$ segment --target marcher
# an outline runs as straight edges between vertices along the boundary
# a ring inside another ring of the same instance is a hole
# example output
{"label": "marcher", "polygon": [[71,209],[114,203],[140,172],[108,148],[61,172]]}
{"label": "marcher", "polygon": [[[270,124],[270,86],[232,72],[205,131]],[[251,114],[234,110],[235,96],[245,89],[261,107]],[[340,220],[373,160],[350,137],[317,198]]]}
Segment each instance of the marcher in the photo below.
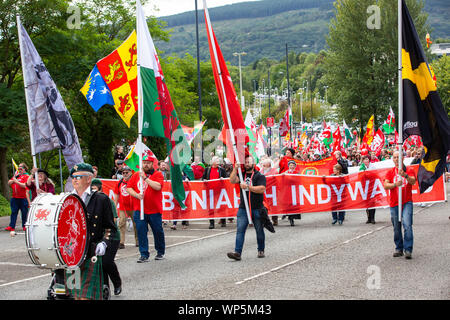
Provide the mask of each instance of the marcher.
{"label": "marcher", "polygon": [[[134,214],[133,218],[136,224],[138,238],[140,257],[137,262],[139,263],[148,262],[150,256],[147,236],[148,230],[148,225],[150,225],[153,234],[156,253],[155,260],[160,260],[164,259],[165,251],[165,238],[162,223],[162,188],[164,184],[164,178],[161,172],[154,169],[153,164],[155,157],[148,153],[143,155],[142,166],[142,171],[134,173],[127,186],[127,191],[133,198],[133,204]],[[140,212],[141,212],[140,203],[141,198],[144,200],[144,219],[141,221]],[[141,177],[143,182],[143,191],[142,195],[139,186]]]}
{"label": "marcher", "polygon": [[[412,259],[413,243],[413,212],[412,191],[412,187],[416,182],[416,178],[414,170],[410,167],[406,167],[402,165],[403,169],[399,170],[399,152],[395,151],[392,158],[395,167],[390,170],[387,174],[384,181],[384,187],[386,190],[390,190],[389,203],[391,216],[391,220],[394,230],[394,235],[395,251],[393,255],[395,257],[403,256],[404,253],[406,259]],[[401,222],[399,221],[398,206],[398,187],[402,186],[402,209]],[[403,226],[403,235],[402,232],[402,224]]]}
{"label": "marcher", "polygon": [[25,232],[25,225],[27,218],[28,210],[29,206],[26,195],[26,183],[28,179],[28,174],[26,173],[28,169],[25,163],[20,163],[17,171],[13,177],[8,181],[8,185],[12,188],[12,196],[10,202],[11,211],[10,222],[9,226],[4,230],[9,231],[14,231],[15,229],[18,213],[20,209],[21,212],[22,228]]}
{"label": "marcher", "polygon": [[[216,156],[214,156],[211,160],[211,166],[205,169],[202,179],[205,180],[212,180],[222,178],[227,178],[226,172],[223,168],[219,166],[220,162],[220,158]],[[213,229],[215,228],[215,224],[214,219],[209,220],[210,224],[209,229]],[[226,225],[226,219],[220,219],[219,223],[223,227],[227,226]]]}
{"label": "marcher", "polygon": [[[332,214],[332,224],[335,225],[337,221],[340,224],[338,225],[342,225],[345,218],[345,211],[341,211],[337,212],[333,211]],[[333,172],[332,176],[342,176],[342,170],[343,172],[342,166],[338,163],[333,166]],[[340,152],[338,151],[337,151],[335,152]]]}
{"label": "marcher", "polygon": [[[359,171],[365,171],[371,168],[371,162],[369,157],[367,156],[363,156],[362,161],[362,163],[359,169]],[[370,208],[366,209],[367,219],[366,224],[373,223],[371,224],[375,224],[375,213],[376,209],[368,209]]]}
{"label": "marcher", "polygon": [[265,240],[264,227],[260,219],[260,212],[263,207],[264,193],[266,189],[266,177],[259,172],[255,170],[255,164],[252,156],[246,156],[245,161],[243,176],[244,181],[240,181],[239,177],[237,173],[238,163],[234,168],[230,177],[230,182],[234,184],[240,183],[241,191],[239,208],[237,214],[237,228],[235,246],[234,252],[229,252],[227,255],[230,259],[241,260],[241,256],[243,248],[246,230],[249,223],[244,201],[244,189],[247,198],[252,221],[255,228],[258,247],[258,258],[265,258]]}
{"label": "marcher", "polygon": [[[267,159],[262,160],[262,169],[259,171],[265,176],[278,174],[278,169],[273,167],[272,162],[273,161],[269,158],[265,158]],[[278,216],[274,215],[271,215],[272,223],[273,221],[273,226],[277,226],[278,224]]]}
{"label": "marcher", "polygon": [[[299,172],[297,168],[296,169],[297,164],[296,164],[295,160],[289,160],[288,163],[288,170],[283,173],[287,174],[285,173],[292,174],[299,174]],[[288,215],[288,218],[291,226],[295,226],[294,219],[301,219],[301,215],[299,214],[295,214],[293,215]]]}
{"label": "marcher", "polygon": [[124,160],[116,159],[115,162],[115,167],[112,169],[111,174],[111,178],[114,179],[122,179],[123,177],[122,173],[124,164]]}
{"label": "marcher", "polygon": [[[103,287],[102,258],[115,235],[117,230],[114,220],[111,202],[108,196],[101,192],[92,191],[91,186],[93,172],[92,165],[85,163],[81,163],[74,166],[70,171],[71,176],[74,189],[73,193],[77,194],[82,200],[86,207],[87,213],[87,227],[89,234],[87,245],[87,252],[85,261],[80,267],[80,287],[76,286],[71,290],[72,296],[78,300],[99,300],[103,299]],[[73,270],[67,270],[66,276],[72,275]],[[94,262],[90,259],[94,256],[98,256],[98,260]]]}
{"label": "marcher", "polygon": [[[121,232],[118,230],[113,238],[112,237],[111,243],[106,249],[105,255],[102,258],[103,276],[104,283],[103,288],[105,295],[105,289],[108,290],[106,294],[109,296],[110,289],[109,282],[110,278],[112,282],[114,287],[114,295],[119,295],[122,290],[122,281],[117,266],[114,261],[116,255],[119,247],[121,236]],[[102,183],[100,179],[95,178],[92,180],[91,187],[93,192],[102,192]],[[110,198],[115,223],[117,228],[118,217],[115,203]]]}
{"label": "marcher", "polygon": [[133,219],[133,200],[127,191],[127,185],[132,175],[132,171],[130,167],[124,165],[122,172],[124,178],[120,179],[114,190],[115,197],[115,204],[118,210],[119,219],[119,223],[120,239],[119,249],[125,249],[125,241],[126,227],[127,219],[131,218],[133,225],[135,240],[136,247],[138,247],[138,240],[135,221]]}
{"label": "marcher", "polygon": [[342,157],[342,153],[340,151],[336,151],[335,150],[334,155],[336,159],[338,164],[340,164],[341,168],[341,173],[344,174],[348,174],[348,161]]}
{"label": "marcher", "polygon": [[[38,194],[47,193],[55,194],[55,188],[54,183],[50,180],[48,172],[42,169],[34,168],[31,171],[31,173],[26,182],[27,190],[31,191],[31,200],[34,200]],[[39,188],[36,192],[35,174],[37,170],[38,174],[38,178]]]}
{"label": "marcher", "polygon": [[295,153],[295,150],[292,148],[288,148],[285,153],[285,156],[280,159],[279,164],[279,172],[280,174],[283,173],[289,169],[288,166],[289,159],[290,160],[292,160]]}

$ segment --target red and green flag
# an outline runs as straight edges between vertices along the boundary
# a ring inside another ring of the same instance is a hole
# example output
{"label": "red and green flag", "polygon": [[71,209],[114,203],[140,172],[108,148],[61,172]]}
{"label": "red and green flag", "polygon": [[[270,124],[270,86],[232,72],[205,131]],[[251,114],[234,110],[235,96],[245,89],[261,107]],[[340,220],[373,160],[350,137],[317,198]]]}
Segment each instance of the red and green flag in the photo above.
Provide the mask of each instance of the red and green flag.
{"label": "red and green flag", "polygon": [[139,0],[137,2],[137,42],[138,62],[140,79],[140,88],[142,115],[142,136],[149,136],[164,138],[169,157],[169,161],[171,176],[171,184],[174,197],[178,202],[182,208],[184,208],[185,192],[183,184],[183,179],[182,170],[190,158],[191,153],[191,149],[186,139],[170,96],[159,61],[157,53],[147,25],[147,21]]}

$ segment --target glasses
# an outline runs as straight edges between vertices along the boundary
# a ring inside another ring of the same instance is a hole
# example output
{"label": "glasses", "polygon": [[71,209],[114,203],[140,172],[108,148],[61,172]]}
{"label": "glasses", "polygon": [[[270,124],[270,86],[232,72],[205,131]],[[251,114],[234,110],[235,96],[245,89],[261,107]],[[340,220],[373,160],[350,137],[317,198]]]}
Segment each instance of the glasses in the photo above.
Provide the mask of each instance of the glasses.
{"label": "glasses", "polygon": [[123,174],[131,174],[131,172],[127,171],[123,171]]}
{"label": "glasses", "polygon": [[88,175],[75,175],[77,176],[73,176],[71,177],[75,180],[80,180],[84,177],[90,176]]}

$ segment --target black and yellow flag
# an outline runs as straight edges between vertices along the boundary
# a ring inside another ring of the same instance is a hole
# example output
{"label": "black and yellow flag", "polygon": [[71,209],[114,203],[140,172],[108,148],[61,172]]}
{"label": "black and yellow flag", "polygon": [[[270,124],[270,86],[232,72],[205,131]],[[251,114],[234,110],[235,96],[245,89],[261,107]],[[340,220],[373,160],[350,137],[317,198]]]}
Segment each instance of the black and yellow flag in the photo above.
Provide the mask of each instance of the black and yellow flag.
{"label": "black and yellow flag", "polygon": [[450,127],[449,120],[437,91],[436,85],[434,81],[416,30],[404,0],[402,0],[402,72],[403,94],[403,139],[405,140],[411,135],[417,135],[421,136],[425,149],[425,156],[421,162],[419,167],[418,178],[421,194],[436,181],[443,173],[445,169],[446,160],[446,156],[450,148]]}

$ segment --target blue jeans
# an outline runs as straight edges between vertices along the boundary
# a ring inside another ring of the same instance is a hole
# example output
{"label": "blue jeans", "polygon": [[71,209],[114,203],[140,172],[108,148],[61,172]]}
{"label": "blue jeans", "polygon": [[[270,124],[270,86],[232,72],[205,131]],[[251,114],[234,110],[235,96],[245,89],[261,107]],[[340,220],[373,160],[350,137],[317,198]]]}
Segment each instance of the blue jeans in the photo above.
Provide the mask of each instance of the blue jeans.
{"label": "blue jeans", "polygon": [[[398,215],[398,206],[390,208],[391,218],[394,230],[394,241],[397,251],[404,251],[412,253],[413,247],[413,231],[412,227],[413,223],[413,202],[408,202],[403,205],[401,222],[399,222]],[[404,232],[402,236],[402,224]]]}
{"label": "blue jeans", "polygon": [[[246,211],[244,208],[239,208],[237,214],[237,227],[235,247],[235,251],[241,255],[242,251],[245,238],[245,234],[247,227],[249,223]],[[264,251],[265,247],[265,239],[264,228],[260,220],[260,209],[252,209],[252,221],[255,228],[257,240],[258,251]]]}
{"label": "blue jeans", "polygon": [[344,221],[345,217],[345,211],[341,211],[339,212],[332,212],[332,218],[333,220]]}
{"label": "blue jeans", "polygon": [[144,220],[140,220],[140,211],[135,211],[133,218],[135,222],[138,237],[139,249],[141,256],[148,258],[150,254],[149,253],[148,240],[147,236],[148,230],[148,225],[150,225],[154,237],[155,249],[158,255],[165,255],[165,242],[164,231],[162,225],[162,217],[161,213],[149,214],[144,214]]}
{"label": "blue jeans", "polygon": [[10,202],[11,212],[10,222],[9,226],[12,228],[15,228],[18,214],[19,209],[21,211],[22,225],[22,227],[24,227],[27,220],[28,207],[28,203],[27,199],[17,198],[11,198]]}

